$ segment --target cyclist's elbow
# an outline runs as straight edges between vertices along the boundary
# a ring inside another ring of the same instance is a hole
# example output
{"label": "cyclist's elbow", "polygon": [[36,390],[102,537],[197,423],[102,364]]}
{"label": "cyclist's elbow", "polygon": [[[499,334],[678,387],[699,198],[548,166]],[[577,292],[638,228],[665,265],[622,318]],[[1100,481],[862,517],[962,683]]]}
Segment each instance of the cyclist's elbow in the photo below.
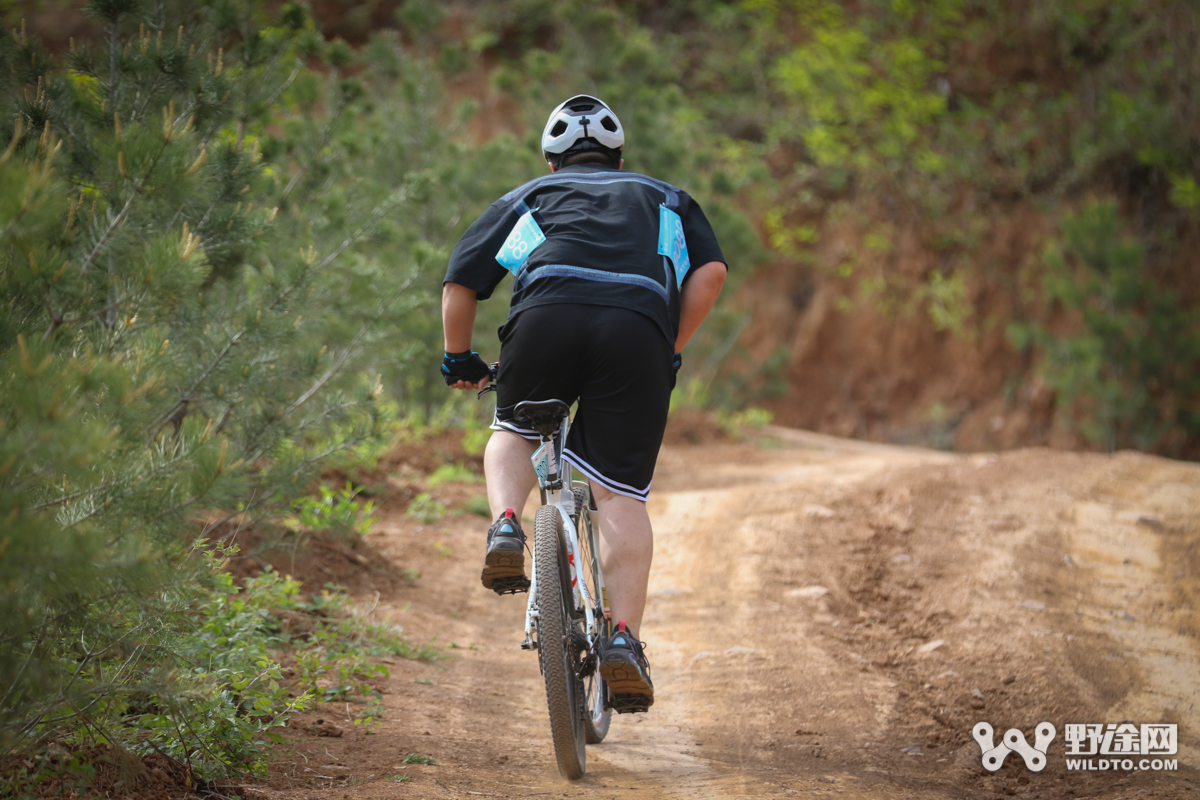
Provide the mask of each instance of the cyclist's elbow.
{"label": "cyclist's elbow", "polygon": [[683,290],[686,294],[690,291],[705,295],[710,295],[714,297],[720,294],[725,282],[727,274],[727,267],[723,262],[713,261],[705,264],[696,269],[684,285]]}

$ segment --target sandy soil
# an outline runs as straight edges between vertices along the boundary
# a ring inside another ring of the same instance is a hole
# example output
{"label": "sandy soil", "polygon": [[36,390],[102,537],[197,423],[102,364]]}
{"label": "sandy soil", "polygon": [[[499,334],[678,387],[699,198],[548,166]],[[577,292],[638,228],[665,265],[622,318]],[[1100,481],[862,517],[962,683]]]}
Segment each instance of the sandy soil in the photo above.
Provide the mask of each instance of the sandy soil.
{"label": "sandy soil", "polygon": [[[656,554],[645,635],[658,698],[649,714],[616,717],[607,741],[588,749],[588,775],[574,784],[556,773],[536,655],[519,650],[525,598],[498,598],[480,587],[478,571],[486,520],[466,513],[426,527],[388,508],[370,541],[400,568],[417,568],[422,575],[412,586],[386,584],[375,611],[403,624],[416,642],[435,638],[449,659],[433,664],[394,659],[383,691],[388,716],[375,729],[349,724],[357,708],[329,705],[295,724],[270,787],[259,794],[274,798],[416,798],[475,797],[710,798],[810,796],[852,798],[1193,798],[1200,795],[1200,621],[1194,612],[1200,587],[1200,466],[1136,454],[1096,455],[1033,450],[972,456],[869,444],[773,427],[757,443],[665,448],[650,507],[656,525]],[[1178,771],[1079,773],[1065,770],[1064,723],[1178,723]],[[1032,744],[1034,725],[1047,720],[1058,728],[1044,772],[1030,772],[1016,753],[994,774],[985,771],[971,729],[986,720],[998,733],[1019,727]],[[302,732],[319,718],[344,730],[337,739]],[[434,767],[402,763],[410,752],[434,757]]]}

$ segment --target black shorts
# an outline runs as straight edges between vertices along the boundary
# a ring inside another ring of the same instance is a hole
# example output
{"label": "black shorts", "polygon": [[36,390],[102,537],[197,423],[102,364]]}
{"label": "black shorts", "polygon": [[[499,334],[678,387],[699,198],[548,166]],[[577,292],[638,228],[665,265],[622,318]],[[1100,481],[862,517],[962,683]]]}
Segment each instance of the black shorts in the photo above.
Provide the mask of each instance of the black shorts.
{"label": "black shorts", "polygon": [[643,501],[647,499],[667,419],[673,374],[673,350],[655,321],[635,311],[618,307],[580,304],[549,304],[525,309],[500,328],[501,347],[497,385],[497,407],[492,429],[514,432],[528,439],[540,439],[536,432],[512,417],[517,402],[556,399],[569,403],[580,401],[567,440],[564,459],[592,480],[611,491]]}

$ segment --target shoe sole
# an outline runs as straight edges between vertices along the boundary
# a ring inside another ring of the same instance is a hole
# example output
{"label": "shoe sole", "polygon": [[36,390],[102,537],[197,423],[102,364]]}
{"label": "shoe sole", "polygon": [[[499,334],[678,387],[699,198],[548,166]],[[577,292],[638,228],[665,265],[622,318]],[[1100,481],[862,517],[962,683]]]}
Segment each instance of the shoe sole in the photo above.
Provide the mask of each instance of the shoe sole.
{"label": "shoe sole", "polygon": [[614,696],[637,696],[645,699],[647,706],[653,703],[653,687],[636,666],[623,659],[614,661],[603,661],[600,666],[600,674]]}
{"label": "shoe sole", "polygon": [[487,553],[484,567],[481,574],[481,581],[484,587],[495,591],[500,594],[528,591],[529,581],[524,574],[524,557],[522,552],[510,552],[498,551]]}

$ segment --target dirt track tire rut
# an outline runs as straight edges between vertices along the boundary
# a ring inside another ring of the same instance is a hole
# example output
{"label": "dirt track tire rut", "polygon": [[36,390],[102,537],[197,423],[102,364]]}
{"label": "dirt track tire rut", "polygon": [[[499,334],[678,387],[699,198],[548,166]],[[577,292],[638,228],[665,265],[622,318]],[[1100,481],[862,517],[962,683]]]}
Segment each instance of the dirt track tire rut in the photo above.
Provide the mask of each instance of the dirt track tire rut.
{"label": "dirt track tire rut", "polygon": [[[664,448],[649,509],[655,528],[655,560],[642,632],[650,643],[657,701],[649,713],[617,716],[603,744],[588,749],[587,774],[570,784],[563,780],[532,654],[520,649],[526,596],[498,597],[478,584],[483,527],[479,519],[449,518],[434,535],[399,510],[386,514],[371,538],[396,565],[421,570],[421,581],[395,589],[380,605],[417,642],[437,639],[451,658],[436,664],[395,659],[382,699],[389,713],[374,730],[350,724],[348,707],[337,703],[305,715],[304,724],[345,713],[345,736],[331,740],[288,729],[300,754],[269,800],[444,800],[448,797],[544,795],[579,800],[790,800],[796,796],[862,800],[1007,799],[1192,800],[1200,796],[1200,614],[1200,466],[1130,453],[1110,455],[1043,451],[965,455],[874,444],[772,428],[761,444]],[[1068,772],[1062,726],[1070,722],[1114,723],[1123,720],[1178,723],[1178,771]],[[998,731],[1049,721],[1061,728],[1044,771],[1033,773],[1013,757],[997,773],[986,772],[971,729],[982,720]],[[541,555],[555,560],[538,575],[558,575],[557,519]],[[437,757],[437,766],[404,765],[396,756],[410,751]],[[463,504],[479,487],[464,484],[445,500]]]}

